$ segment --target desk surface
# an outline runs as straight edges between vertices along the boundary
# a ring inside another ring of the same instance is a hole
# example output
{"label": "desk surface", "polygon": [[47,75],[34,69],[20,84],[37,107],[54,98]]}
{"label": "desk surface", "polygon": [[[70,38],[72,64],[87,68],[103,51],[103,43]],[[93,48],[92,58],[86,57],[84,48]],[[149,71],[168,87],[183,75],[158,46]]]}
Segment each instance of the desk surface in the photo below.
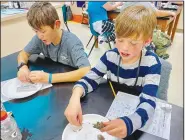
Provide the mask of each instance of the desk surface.
{"label": "desk surface", "polygon": [[[4,105],[7,111],[12,111],[15,117],[15,119],[19,127],[21,128],[23,136],[23,140],[29,139],[34,140],[61,140],[62,134],[64,129],[68,122],[64,116],[64,112],[69,100],[71,95],[71,91],[74,83],[60,83],[56,84],[53,84],[53,87],[39,92],[36,94],[27,98],[5,102]],[[83,114],[99,114],[105,116],[114,98],[110,89],[107,83],[101,85],[98,89],[81,100],[83,112]],[[48,59],[40,58],[42,57],[32,56],[30,63],[30,69],[35,70],[43,70],[47,72],[63,72],[68,71],[73,69],[73,68],[56,63],[55,63]],[[183,108],[173,105],[171,127],[170,140],[183,140]],[[17,64],[16,59],[18,53],[17,53],[1,58],[1,81],[16,77],[16,72],[17,72],[16,68]],[[128,137],[127,140],[137,140],[135,139],[144,140],[163,140],[163,139],[140,131],[136,131],[133,135]]]}

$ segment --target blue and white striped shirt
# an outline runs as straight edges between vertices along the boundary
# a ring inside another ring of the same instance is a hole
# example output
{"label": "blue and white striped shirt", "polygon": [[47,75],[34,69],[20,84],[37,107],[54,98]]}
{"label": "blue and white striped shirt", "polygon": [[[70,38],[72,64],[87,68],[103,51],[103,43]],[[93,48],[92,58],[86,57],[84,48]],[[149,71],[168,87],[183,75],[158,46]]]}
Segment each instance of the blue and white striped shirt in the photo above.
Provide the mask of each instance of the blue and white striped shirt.
{"label": "blue and white striped shirt", "polygon": [[[131,134],[136,130],[144,126],[147,121],[151,118],[152,118],[156,107],[155,98],[157,93],[158,87],[160,80],[161,64],[159,59],[157,55],[152,52],[144,50],[142,50],[142,55],[140,67],[140,72],[138,78],[138,80],[136,86],[137,90],[141,93],[139,97],[140,98],[140,102],[135,112],[136,113],[134,113],[128,116],[124,116],[120,118],[124,120],[124,121],[127,127],[127,135]],[[107,51],[100,59],[99,63],[93,68],[92,68],[90,72],[75,84],[74,89],[77,85],[78,86],[82,87],[84,90],[84,97],[87,93],[91,92],[97,88],[102,78],[107,73],[107,77],[112,81],[117,82],[117,71],[119,64],[119,60],[120,56],[118,51],[116,47],[115,49]],[[135,62],[135,63],[127,65],[123,64],[120,64],[120,69],[119,80],[120,84],[123,83],[129,86],[134,86],[134,84],[136,79],[136,75],[139,62],[139,60]]]}

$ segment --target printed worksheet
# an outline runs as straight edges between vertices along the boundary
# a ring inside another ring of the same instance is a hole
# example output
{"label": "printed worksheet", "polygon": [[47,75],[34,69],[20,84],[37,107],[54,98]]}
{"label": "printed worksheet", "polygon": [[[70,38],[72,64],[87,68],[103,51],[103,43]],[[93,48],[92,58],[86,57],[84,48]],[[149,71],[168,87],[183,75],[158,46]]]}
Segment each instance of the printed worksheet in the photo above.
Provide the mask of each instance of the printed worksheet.
{"label": "printed worksheet", "polygon": [[[170,130],[171,116],[172,106],[165,101],[156,98],[156,107],[154,117],[148,121],[147,122],[144,127],[140,129],[140,130],[148,133],[154,135],[161,137],[168,140],[170,135]],[[106,116],[107,118],[112,120],[113,119],[120,117],[127,116],[135,112],[136,110],[136,108],[139,103],[139,98],[140,97],[120,92],[119,91],[113,102]]]}

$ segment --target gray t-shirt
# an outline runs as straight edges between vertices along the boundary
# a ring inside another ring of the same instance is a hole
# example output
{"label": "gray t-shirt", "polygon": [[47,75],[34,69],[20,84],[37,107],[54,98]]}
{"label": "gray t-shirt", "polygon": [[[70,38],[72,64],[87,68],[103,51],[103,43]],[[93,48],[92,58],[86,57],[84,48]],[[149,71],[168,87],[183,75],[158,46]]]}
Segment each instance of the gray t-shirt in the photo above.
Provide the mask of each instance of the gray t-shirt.
{"label": "gray t-shirt", "polygon": [[134,6],[139,5],[146,6],[144,7],[150,8],[155,11],[158,9],[150,2],[124,2],[123,5],[120,10],[121,11],[130,6]]}
{"label": "gray t-shirt", "polygon": [[37,35],[35,35],[32,39],[23,50],[30,54],[38,54],[43,53],[44,56],[47,57],[51,58],[53,61],[62,63],[73,67],[78,68],[89,66],[90,66],[86,53],[84,51],[83,45],[79,38],[77,36],[70,32],[66,31],[63,30],[61,41],[59,44],[59,45],[54,46],[52,42],[50,45],[46,45],[39,39]]}

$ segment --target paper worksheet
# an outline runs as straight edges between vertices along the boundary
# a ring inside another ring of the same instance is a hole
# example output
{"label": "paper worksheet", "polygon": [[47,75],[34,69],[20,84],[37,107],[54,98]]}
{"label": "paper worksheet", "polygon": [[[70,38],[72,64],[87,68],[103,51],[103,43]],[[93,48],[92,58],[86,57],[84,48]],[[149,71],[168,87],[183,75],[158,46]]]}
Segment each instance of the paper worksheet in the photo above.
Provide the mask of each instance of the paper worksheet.
{"label": "paper worksheet", "polygon": [[[138,129],[140,130],[156,136],[161,137],[165,139],[169,140],[170,134],[170,128],[171,118],[172,106],[166,102],[162,100],[156,98],[156,107],[153,119],[149,120],[142,129]],[[106,116],[107,118],[112,120],[113,119],[120,117],[127,116],[135,112],[136,110],[136,108],[139,103],[139,97],[121,92],[118,92],[118,93],[113,102]]]}

